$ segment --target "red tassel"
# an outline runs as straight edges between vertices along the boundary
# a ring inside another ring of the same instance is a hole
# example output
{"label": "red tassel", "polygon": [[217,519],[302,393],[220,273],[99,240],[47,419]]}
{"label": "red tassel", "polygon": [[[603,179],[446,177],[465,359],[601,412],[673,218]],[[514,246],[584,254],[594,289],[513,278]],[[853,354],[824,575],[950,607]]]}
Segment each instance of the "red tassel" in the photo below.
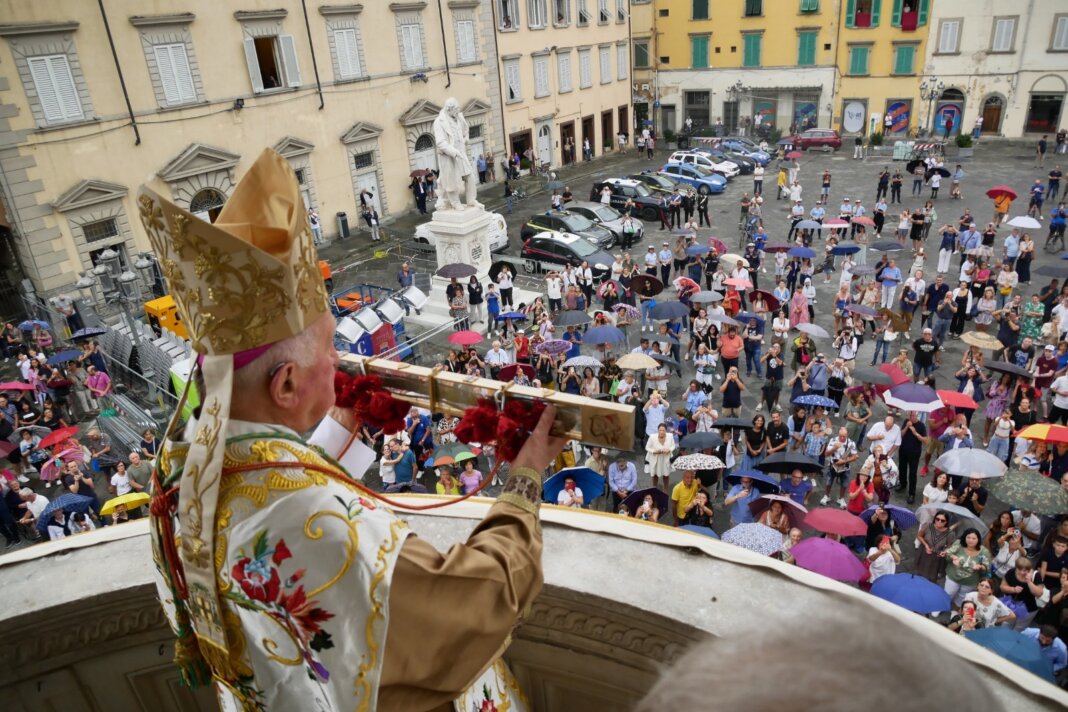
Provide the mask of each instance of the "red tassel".
{"label": "red tassel", "polygon": [[344,408],[351,408],[363,424],[392,433],[404,428],[404,419],[410,408],[408,404],[395,398],[383,388],[381,380],[378,376],[353,376],[338,370],[335,374],[335,405]]}

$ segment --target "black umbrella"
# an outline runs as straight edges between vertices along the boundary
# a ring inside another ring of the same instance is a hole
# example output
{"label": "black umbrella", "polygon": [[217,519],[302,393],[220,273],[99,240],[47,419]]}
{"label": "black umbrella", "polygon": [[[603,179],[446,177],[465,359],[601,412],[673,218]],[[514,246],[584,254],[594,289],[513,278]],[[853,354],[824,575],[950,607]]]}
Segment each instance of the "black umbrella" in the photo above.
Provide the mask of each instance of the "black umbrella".
{"label": "black umbrella", "polygon": [[578,326],[590,323],[593,319],[586,312],[579,310],[567,310],[558,314],[552,320],[555,325],[566,327],[567,326]]}
{"label": "black umbrella", "polygon": [[668,356],[654,353],[650,356],[661,364],[670,368],[679,368],[680,364],[676,361]]}
{"label": "black umbrella", "polygon": [[714,427],[721,429],[730,428],[748,428],[752,426],[751,420],[734,417],[727,418],[721,418],[715,422]]}
{"label": "black umbrella", "polygon": [[447,264],[438,269],[435,274],[440,277],[447,278],[455,278],[460,279],[469,277],[477,274],[477,269],[472,265],[461,263]]}
{"label": "black umbrella", "polygon": [[723,443],[723,439],[720,434],[713,432],[696,432],[687,435],[682,438],[680,442],[680,446],[687,449],[701,450],[720,447]]}
{"label": "black umbrella", "polygon": [[894,381],[888,374],[874,367],[867,366],[863,366],[853,370],[853,376],[856,381],[878,385],[893,385]]}
{"label": "black umbrella", "polygon": [[72,341],[75,341],[107,333],[106,329],[91,327],[87,327],[79,330],[73,333],[70,337]]}
{"label": "black umbrella", "polygon": [[1032,271],[1035,275],[1046,276],[1056,278],[1063,278],[1068,277],[1068,264],[1060,263],[1041,266]]}
{"label": "black umbrella", "polygon": [[646,296],[654,296],[662,292],[664,288],[663,284],[658,278],[645,274],[633,277],[630,282],[629,287],[634,293]]}
{"label": "black umbrella", "polygon": [[649,311],[653,319],[660,320],[675,319],[684,317],[688,315],[690,311],[690,307],[678,301],[666,301],[659,302]]}
{"label": "black umbrella", "polygon": [[906,172],[910,174],[914,173],[917,167],[924,164],[924,161],[919,159],[913,159],[906,164]]}
{"label": "black umbrella", "polygon": [[822,467],[818,461],[802,454],[785,452],[776,452],[763,460],[756,468],[766,473],[774,473],[787,474],[797,469],[807,473],[817,473],[823,471]]}
{"label": "black umbrella", "polygon": [[997,362],[987,363],[986,367],[991,370],[999,372],[1027,378],[1033,378],[1034,374],[1029,371],[1025,368],[1018,366],[1013,363],[1002,361],[995,361]]}
{"label": "black umbrella", "polygon": [[943,177],[950,177],[951,173],[943,167],[935,167],[930,169],[926,172],[925,179],[930,179],[932,175],[937,173]]}

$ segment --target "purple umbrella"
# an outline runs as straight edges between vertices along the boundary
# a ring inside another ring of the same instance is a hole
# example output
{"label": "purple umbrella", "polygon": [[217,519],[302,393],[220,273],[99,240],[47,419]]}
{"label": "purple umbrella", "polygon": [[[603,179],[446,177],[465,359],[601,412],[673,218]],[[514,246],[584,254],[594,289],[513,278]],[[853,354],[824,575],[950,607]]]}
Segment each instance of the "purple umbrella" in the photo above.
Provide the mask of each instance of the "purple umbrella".
{"label": "purple umbrella", "polygon": [[631,319],[631,320],[640,318],[641,314],[637,308],[627,304],[617,303],[611,308],[618,314],[620,318]]}
{"label": "purple umbrella", "polygon": [[845,307],[846,312],[847,311],[867,318],[874,319],[878,314],[877,310],[868,306],[857,304],[850,304]]}
{"label": "purple umbrella", "polygon": [[555,355],[569,351],[572,343],[561,339],[550,339],[537,345],[534,350],[539,353],[543,353],[549,355]]}
{"label": "purple umbrella", "polygon": [[801,567],[839,581],[858,582],[867,575],[867,570],[849,548],[839,542],[824,538],[808,538],[791,547],[790,553]]}
{"label": "purple umbrella", "polygon": [[[883,507],[887,510],[891,517],[897,524],[900,529],[905,530],[918,526],[919,522],[918,518],[910,509],[896,505],[886,503]],[[877,505],[865,509],[860,515],[862,519],[870,524],[871,520],[879,506]]]}
{"label": "purple umbrella", "polygon": [[933,388],[919,383],[906,382],[892,387],[883,393],[883,397],[887,405],[905,411],[916,411],[930,413],[945,406]]}

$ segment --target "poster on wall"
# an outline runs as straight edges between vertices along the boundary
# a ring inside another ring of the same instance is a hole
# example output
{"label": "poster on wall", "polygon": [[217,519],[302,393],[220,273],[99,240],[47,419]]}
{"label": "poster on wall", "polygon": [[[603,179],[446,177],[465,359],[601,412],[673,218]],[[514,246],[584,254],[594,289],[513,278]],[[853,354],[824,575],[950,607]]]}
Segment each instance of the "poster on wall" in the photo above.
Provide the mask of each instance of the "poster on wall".
{"label": "poster on wall", "polygon": [[843,130],[848,133],[860,133],[864,131],[867,111],[865,103],[853,101],[846,104],[843,111]]}
{"label": "poster on wall", "polygon": [[885,118],[889,120],[889,125],[886,129],[886,133],[895,134],[908,133],[911,117],[911,101],[892,101],[888,103]]}
{"label": "poster on wall", "polygon": [[753,105],[753,120],[755,125],[762,126],[774,127],[776,123],[776,101],[772,100],[754,100]]}
{"label": "poster on wall", "polygon": [[802,131],[817,126],[817,104],[813,102],[797,102],[795,106],[793,119],[798,131]]}
{"label": "poster on wall", "polygon": [[948,121],[952,118],[952,133],[957,134],[960,130],[962,108],[960,103],[948,102],[939,104],[936,111],[934,131],[936,136],[941,135],[945,135]]}

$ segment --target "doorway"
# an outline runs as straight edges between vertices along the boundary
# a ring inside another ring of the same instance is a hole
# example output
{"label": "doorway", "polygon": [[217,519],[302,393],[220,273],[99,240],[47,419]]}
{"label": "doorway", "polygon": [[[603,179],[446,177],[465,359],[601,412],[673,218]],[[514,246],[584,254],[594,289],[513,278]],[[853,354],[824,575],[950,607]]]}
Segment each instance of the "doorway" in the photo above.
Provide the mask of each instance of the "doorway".
{"label": "doorway", "polygon": [[547,122],[540,125],[537,129],[537,157],[540,164],[544,167],[550,166],[552,162],[553,148],[552,125]]}
{"label": "doorway", "polygon": [[634,103],[635,117],[635,126],[638,131],[650,125],[646,123],[650,120],[649,109],[649,104],[645,102]]}
{"label": "doorway", "polygon": [[576,135],[575,134],[575,121],[570,121],[560,125],[561,151],[562,164],[565,165],[575,162],[577,154],[577,149],[575,146]]}
{"label": "doorway", "polygon": [[738,101],[725,101],[723,104],[723,116],[722,120],[724,126],[728,132],[732,133],[736,130],[738,122]]}
{"label": "doorway", "polygon": [[425,169],[430,170],[438,168],[434,137],[429,134],[423,134],[418,137],[414,145],[413,151],[410,158],[410,165],[412,170]]}
{"label": "doorway", "polygon": [[1060,95],[1032,93],[1029,100],[1028,111],[1024,131],[1031,133],[1039,133],[1054,134],[1058,131],[1064,96]]}
{"label": "doorway", "polygon": [[529,129],[525,131],[519,132],[509,135],[509,141],[512,153],[509,156],[517,154],[521,157],[521,164],[527,160],[525,156],[527,150],[532,147],[533,139],[532,133]]}
{"label": "doorway", "polygon": [[629,116],[628,106],[620,106],[618,109],[618,123],[619,131],[626,134],[629,144],[631,136],[631,127],[628,120]]}
{"label": "doorway", "polygon": [[981,134],[990,134],[995,135],[1000,133],[1000,128],[1003,116],[1004,104],[1004,100],[999,96],[990,96],[984,102],[982,110],[982,119]]}
{"label": "doorway", "polygon": [[613,130],[613,111],[607,110],[601,113],[601,132],[603,152],[607,153],[611,150],[615,134]]}
{"label": "doorway", "polygon": [[594,127],[594,116],[590,115],[582,118],[582,133],[583,147],[588,141],[590,148],[590,156],[594,155],[596,150],[596,145]]}

